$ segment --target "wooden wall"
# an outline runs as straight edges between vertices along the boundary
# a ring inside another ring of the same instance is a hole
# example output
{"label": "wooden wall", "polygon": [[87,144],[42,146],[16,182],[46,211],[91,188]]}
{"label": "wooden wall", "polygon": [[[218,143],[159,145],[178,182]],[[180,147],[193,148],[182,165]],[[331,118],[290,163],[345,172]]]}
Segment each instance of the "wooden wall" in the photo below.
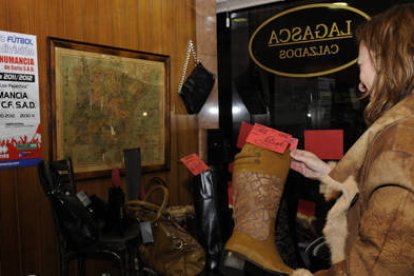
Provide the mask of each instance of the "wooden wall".
{"label": "wooden wall", "polygon": [[[48,158],[51,139],[49,135],[49,98],[47,37],[53,37],[86,42],[166,55],[170,56],[170,103],[171,137],[170,170],[143,175],[143,183],[156,174],[166,180],[171,194],[170,205],[191,203],[191,195],[189,188],[192,177],[179,161],[180,157],[193,152],[198,152],[203,156],[204,128],[217,128],[217,118],[210,116],[208,110],[204,110],[199,116],[187,115],[181,101],[177,96],[176,92],[188,39],[209,42],[205,44],[197,44],[200,55],[211,70],[216,71],[215,26],[215,0],[195,0],[0,0],[0,30],[37,35],[38,45],[39,74],[43,157]],[[0,276],[36,274],[34,275],[53,276],[58,275],[58,263],[56,239],[48,203],[41,189],[35,167],[0,170]],[[78,188],[106,199],[107,189],[111,184],[109,177],[102,179],[78,182]],[[99,265],[91,265],[88,275],[100,275]],[[209,105],[217,107],[217,88],[209,101]]]}

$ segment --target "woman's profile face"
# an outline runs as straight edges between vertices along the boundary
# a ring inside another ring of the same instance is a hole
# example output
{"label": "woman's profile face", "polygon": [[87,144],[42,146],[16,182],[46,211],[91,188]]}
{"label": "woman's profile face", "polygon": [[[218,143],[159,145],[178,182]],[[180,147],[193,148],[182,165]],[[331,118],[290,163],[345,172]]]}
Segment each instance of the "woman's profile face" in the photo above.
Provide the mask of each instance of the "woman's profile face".
{"label": "woman's profile face", "polygon": [[369,50],[364,44],[365,43],[360,43],[359,48],[359,53],[357,61],[360,71],[359,76],[360,82],[358,87],[361,92],[365,92],[371,90],[372,87],[376,76],[376,72],[374,64]]}

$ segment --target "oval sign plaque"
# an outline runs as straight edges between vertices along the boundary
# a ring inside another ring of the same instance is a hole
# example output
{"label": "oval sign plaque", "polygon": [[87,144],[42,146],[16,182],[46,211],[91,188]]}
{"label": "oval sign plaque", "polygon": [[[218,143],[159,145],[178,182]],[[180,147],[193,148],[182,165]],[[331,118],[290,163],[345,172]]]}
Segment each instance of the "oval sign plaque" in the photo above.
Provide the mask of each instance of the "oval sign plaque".
{"label": "oval sign plaque", "polygon": [[258,66],[267,71],[278,75],[292,77],[311,77],[329,74],[342,70],[354,64],[357,57],[357,48],[354,34],[358,25],[370,19],[367,14],[355,8],[346,5],[336,4],[312,4],[297,7],[284,11],[268,19],[257,28],[251,37],[249,43],[249,52],[252,59]]}

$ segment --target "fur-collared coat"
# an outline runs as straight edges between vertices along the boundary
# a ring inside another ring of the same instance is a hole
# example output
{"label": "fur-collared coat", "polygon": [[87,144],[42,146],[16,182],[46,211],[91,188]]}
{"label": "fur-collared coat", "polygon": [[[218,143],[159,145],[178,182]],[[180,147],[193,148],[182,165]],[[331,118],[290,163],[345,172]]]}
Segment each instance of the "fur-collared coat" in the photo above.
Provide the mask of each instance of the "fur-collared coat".
{"label": "fur-collared coat", "polygon": [[320,271],[315,275],[344,275],[361,276],[390,275],[397,276],[414,275],[414,94],[398,103],[372,124],[369,128],[351,148],[342,159],[322,181],[321,185],[326,185],[325,199],[337,198],[335,204],[329,212],[324,230],[324,234],[332,254],[332,267],[328,270]]}

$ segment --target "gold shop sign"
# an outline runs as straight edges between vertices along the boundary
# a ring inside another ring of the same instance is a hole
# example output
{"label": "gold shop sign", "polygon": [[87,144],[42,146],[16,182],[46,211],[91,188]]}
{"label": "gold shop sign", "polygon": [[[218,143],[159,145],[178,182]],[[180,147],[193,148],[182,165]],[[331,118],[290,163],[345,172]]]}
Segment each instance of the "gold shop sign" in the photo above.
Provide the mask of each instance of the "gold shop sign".
{"label": "gold shop sign", "polygon": [[295,7],[277,14],[264,22],[256,29],[249,41],[249,52],[252,59],[258,66],[267,71],[278,75],[292,77],[311,77],[329,74],[342,70],[354,64],[357,57],[357,47],[355,39],[355,31],[358,25],[370,19],[369,15],[353,7],[339,3],[337,4],[314,4]]}

